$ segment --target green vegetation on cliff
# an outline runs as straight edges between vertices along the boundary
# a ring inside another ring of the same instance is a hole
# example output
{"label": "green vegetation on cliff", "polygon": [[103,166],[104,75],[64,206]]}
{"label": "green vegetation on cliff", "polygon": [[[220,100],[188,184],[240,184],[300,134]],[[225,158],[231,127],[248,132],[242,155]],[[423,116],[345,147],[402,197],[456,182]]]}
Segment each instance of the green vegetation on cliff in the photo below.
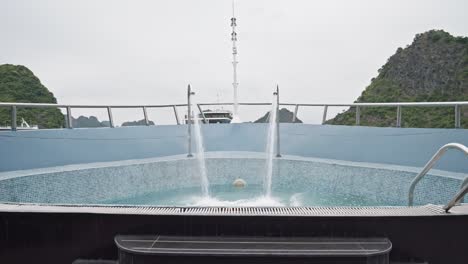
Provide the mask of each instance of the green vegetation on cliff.
{"label": "green vegetation on cliff", "polygon": [[[282,123],[293,123],[293,112],[292,112],[285,108],[283,108],[279,110],[279,122]],[[268,123],[269,121],[270,112],[267,112],[266,114],[254,122],[255,123]],[[302,122],[297,116],[294,122],[295,123],[302,123]]]}
{"label": "green vegetation on cliff", "polygon": [[[399,48],[396,52],[379,71],[378,77],[372,79],[370,84],[355,102],[423,102],[446,101],[468,101],[468,37],[455,37],[442,30],[432,30],[425,33],[416,35],[413,43],[405,48]],[[426,127],[449,128],[454,127],[454,109],[450,107],[425,107],[421,108],[405,107],[402,110],[402,127]],[[396,126],[396,108],[388,108],[361,108],[361,125],[368,126]],[[355,125],[355,109],[352,108],[327,121],[328,124]],[[462,126],[468,127],[468,108],[464,107],[462,111]]]}
{"label": "green vegetation on cliff", "polygon": [[[56,99],[53,95],[28,68],[18,65],[5,64],[0,66],[0,102],[13,102],[36,103],[57,103]],[[59,109],[47,108],[36,109],[28,108],[17,108],[17,125],[20,125],[22,118],[31,125],[37,125],[41,128],[58,128],[63,127],[64,122],[64,118]],[[11,110],[7,108],[0,108],[0,126],[11,125]]]}

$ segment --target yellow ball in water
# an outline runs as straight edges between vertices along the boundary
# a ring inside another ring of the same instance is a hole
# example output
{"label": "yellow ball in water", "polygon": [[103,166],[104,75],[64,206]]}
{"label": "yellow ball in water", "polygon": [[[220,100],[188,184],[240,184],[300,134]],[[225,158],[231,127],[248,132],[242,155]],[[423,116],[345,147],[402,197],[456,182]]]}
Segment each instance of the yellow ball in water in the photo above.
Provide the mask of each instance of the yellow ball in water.
{"label": "yellow ball in water", "polygon": [[246,182],[242,179],[238,178],[240,179],[233,180],[235,181],[231,184],[235,187],[238,188],[244,188],[246,186]]}

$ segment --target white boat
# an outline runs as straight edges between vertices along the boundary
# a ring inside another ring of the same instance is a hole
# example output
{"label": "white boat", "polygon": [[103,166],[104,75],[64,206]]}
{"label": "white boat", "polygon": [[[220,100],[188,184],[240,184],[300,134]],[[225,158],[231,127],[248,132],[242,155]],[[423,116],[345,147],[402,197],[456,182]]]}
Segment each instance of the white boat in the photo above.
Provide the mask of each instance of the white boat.
{"label": "white boat", "polygon": [[[202,123],[208,124],[227,123],[231,123],[231,122],[233,118],[233,114],[231,111],[222,109],[212,110],[208,109],[203,111],[199,115],[198,113],[197,118],[200,119]],[[188,122],[187,115],[185,115],[185,123],[187,124]],[[193,121],[193,116],[192,119]]]}
{"label": "white boat", "polygon": [[207,109],[209,110],[204,110],[202,113],[204,114],[199,114],[199,118],[201,118],[206,121],[204,122],[209,124],[220,123],[231,123],[233,116],[232,112],[228,110],[222,110],[224,109],[218,110],[211,110]]}
{"label": "white boat", "polygon": [[[39,129],[37,125],[30,126],[24,119],[23,117],[22,120],[21,125],[16,127],[17,130],[34,130]],[[12,129],[11,126],[0,126],[0,130],[10,130]]]}

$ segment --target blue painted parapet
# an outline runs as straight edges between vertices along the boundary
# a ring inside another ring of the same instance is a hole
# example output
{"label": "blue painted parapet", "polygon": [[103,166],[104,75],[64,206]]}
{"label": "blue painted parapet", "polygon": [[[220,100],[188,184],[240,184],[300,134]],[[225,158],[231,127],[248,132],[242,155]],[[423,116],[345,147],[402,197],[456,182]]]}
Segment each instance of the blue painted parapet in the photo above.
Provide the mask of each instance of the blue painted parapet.
{"label": "blue painted parapet", "polygon": [[[0,171],[21,170],[75,164],[148,158],[183,154],[187,153],[187,127],[183,125],[126,127],[111,129],[103,128],[46,130],[37,130],[12,132],[8,131],[0,132]],[[282,154],[349,161],[377,163],[405,166],[422,167],[441,146],[447,143],[455,142],[468,145],[468,131],[464,129],[380,128],[297,124],[280,124]],[[202,125],[206,151],[238,151],[261,152],[265,150],[267,124],[244,123],[238,124]],[[436,169],[468,173],[468,162],[462,153],[450,152],[442,158]]]}

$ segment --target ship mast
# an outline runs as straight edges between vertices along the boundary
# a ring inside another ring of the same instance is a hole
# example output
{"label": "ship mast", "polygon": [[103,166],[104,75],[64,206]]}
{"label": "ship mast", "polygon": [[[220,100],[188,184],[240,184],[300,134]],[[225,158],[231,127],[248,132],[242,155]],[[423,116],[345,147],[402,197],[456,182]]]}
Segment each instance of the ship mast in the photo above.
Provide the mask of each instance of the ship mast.
{"label": "ship mast", "polygon": [[237,76],[237,63],[238,65],[237,56],[237,48],[236,44],[237,40],[236,25],[237,27],[234,9],[234,0],[232,2],[232,9],[233,15],[231,19],[231,23],[232,31],[231,35],[233,60],[232,62],[233,66],[233,84],[232,82],[233,88],[233,106],[234,110],[233,115],[233,121],[235,122],[239,120],[238,113],[238,102],[237,91],[238,87]]}

